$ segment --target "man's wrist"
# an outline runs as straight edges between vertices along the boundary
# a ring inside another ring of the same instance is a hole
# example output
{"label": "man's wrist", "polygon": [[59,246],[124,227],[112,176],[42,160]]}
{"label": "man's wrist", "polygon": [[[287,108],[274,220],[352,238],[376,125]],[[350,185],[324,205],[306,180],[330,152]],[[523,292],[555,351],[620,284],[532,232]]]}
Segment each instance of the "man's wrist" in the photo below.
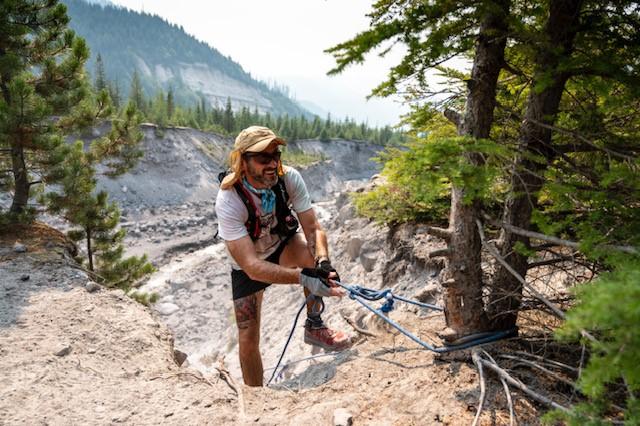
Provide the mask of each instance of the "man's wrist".
{"label": "man's wrist", "polygon": [[320,264],[320,263],[324,261],[329,261],[330,263],[330,260],[328,256],[324,255],[325,256],[316,256],[315,258],[315,262],[316,266]]}

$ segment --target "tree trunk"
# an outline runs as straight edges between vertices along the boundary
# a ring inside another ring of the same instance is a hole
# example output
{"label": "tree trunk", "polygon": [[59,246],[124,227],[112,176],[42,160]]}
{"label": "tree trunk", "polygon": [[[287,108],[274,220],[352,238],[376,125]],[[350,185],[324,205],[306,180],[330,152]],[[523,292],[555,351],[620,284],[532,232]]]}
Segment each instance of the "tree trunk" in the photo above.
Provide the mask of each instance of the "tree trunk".
{"label": "tree trunk", "polygon": [[[448,340],[453,340],[466,335],[486,330],[488,326],[482,298],[483,285],[481,265],[481,243],[475,224],[475,220],[481,208],[478,202],[464,203],[464,188],[453,186],[449,227],[451,233],[449,262],[445,275],[445,292],[444,299],[446,320],[449,330],[441,336]],[[507,19],[511,0],[500,0],[486,10],[481,22],[469,87],[469,93],[466,103],[464,115],[458,127],[458,134],[477,138],[488,138],[492,124],[498,76],[504,62],[504,51],[506,43]],[[479,165],[483,162],[478,154],[469,154],[468,159],[471,163]]]}
{"label": "tree trunk", "polygon": [[11,149],[11,153],[12,169],[14,177],[15,187],[15,192],[9,212],[18,214],[23,212],[26,208],[28,203],[30,186],[28,179],[28,175],[24,158],[24,150],[20,143],[12,142]]}
{"label": "tree trunk", "polygon": [[[540,49],[536,59],[534,77],[531,91],[528,98],[524,120],[521,125],[519,147],[521,155],[515,162],[511,176],[511,184],[512,192],[507,200],[503,214],[503,222],[525,229],[529,228],[533,209],[537,201],[536,196],[544,182],[541,176],[549,163],[556,155],[551,145],[552,133],[550,129],[539,126],[537,122],[553,124],[557,115],[562,95],[568,76],[558,70],[561,61],[571,55],[583,0],[555,0],[550,5],[550,13],[545,29],[545,43]],[[515,326],[522,295],[522,285],[510,272],[500,265],[497,271],[489,298],[488,314],[494,329],[506,330]],[[529,246],[529,239],[504,230],[501,234],[501,256],[524,278],[528,268],[528,256],[515,252],[514,247],[517,242],[522,242],[525,246]],[[542,91],[533,89],[544,79],[548,81],[550,72],[552,79]],[[544,157],[545,162],[532,161],[529,154]]]}
{"label": "tree trunk", "polygon": [[87,253],[89,264],[89,270],[93,272],[94,272],[93,255],[93,251],[91,241],[92,241],[92,237],[91,230],[87,228],[86,232],[87,246]]}

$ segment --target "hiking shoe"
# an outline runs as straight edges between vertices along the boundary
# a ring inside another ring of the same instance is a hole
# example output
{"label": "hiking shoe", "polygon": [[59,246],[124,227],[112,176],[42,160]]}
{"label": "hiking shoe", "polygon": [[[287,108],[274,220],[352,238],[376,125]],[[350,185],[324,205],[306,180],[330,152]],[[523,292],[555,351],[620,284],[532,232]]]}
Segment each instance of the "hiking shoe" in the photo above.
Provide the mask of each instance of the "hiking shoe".
{"label": "hiking shoe", "polygon": [[349,337],[344,333],[340,331],[335,331],[325,326],[317,328],[305,328],[304,343],[320,347],[327,351],[341,351],[347,349],[351,344]]}

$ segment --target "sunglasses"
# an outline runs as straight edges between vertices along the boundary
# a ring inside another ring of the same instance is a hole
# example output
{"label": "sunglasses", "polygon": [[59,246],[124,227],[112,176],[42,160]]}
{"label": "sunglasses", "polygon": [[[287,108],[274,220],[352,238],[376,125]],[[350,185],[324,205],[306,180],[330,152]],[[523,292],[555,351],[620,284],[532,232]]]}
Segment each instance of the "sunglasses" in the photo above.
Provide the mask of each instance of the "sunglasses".
{"label": "sunglasses", "polygon": [[244,154],[246,158],[253,158],[257,162],[262,165],[267,165],[274,161],[279,162],[282,154],[280,151],[276,151],[272,153],[258,152],[260,153],[246,153]]}

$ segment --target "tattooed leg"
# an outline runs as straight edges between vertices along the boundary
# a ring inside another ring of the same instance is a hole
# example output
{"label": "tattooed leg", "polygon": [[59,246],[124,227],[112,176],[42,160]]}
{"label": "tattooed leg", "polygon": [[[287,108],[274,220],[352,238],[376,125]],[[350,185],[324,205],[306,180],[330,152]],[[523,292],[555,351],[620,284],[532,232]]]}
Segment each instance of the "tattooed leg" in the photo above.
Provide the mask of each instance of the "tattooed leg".
{"label": "tattooed leg", "polygon": [[249,386],[263,386],[263,367],[261,357],[259,350],[260,328],[260,310],[262,301],[263,291],[238,299],[234,300],[234,306],[236,321],[238,329],[239,357],[244,381]]}

